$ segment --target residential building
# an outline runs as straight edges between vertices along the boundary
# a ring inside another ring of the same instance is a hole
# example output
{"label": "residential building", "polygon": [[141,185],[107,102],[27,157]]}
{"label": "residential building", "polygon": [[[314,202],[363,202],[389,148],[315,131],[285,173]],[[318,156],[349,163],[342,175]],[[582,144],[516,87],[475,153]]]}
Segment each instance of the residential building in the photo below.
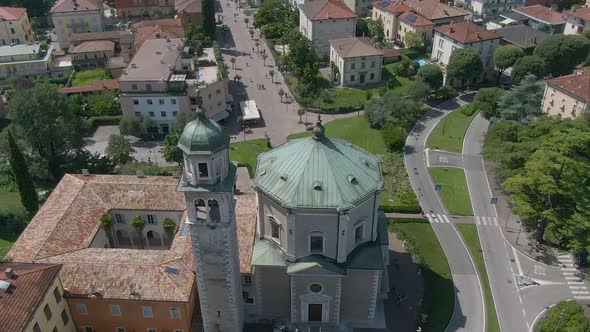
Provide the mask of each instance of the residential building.
{"label": "residential building", "polygon": [[107,40],[99,40],[95,41],[90,41],[84,42],[76,46],[72,44],[68,50],[74,67],[80,69],[87,69],[102,68],[106,66],[109,58],[113,57],[115,53],[115,43]]}
{"label": "residential building", "polygon": [[372,4],[371,0],[343,0],[346,5],[354,12],[360,17],[371,17],[371,12]]}
{"label": "residential building", "polygon": [[406,41],[406,33],[411,32],[415,33],[423,39],[424,45],[432,45],[432,40],[434,23],[426,18],[420,16],[413,12],[406,12],[399,16],[399,38],[405,45]]}
{"label": "residential building", "polygon": [[163,15],[170,15],[174,14],[175,6],[175,0],[115,0],[114,5],[118,17],[125,17],[152,16],[159,17]]}
{"label": "residential building", "polygon": [[550,115],[568,118],[576,118],[583,110],[587,108],[590,100],[590,67],[584,67],[571,74],[546,80],[546,85],[543,98],[542,111]]}
{"label": "residential building", "polygon": [[314,0],[299,6],[300,14],[300,19],[299,30],[305,37],[312,41],[318,54],[328,54],[330,50],[329,40],[350,37],[354,37],[356,30],[356,22],[357,14],[350,9],[340,0]]}
{"label": "residential building", "polygon": [[456,23],[464,21],[470,14],[470,13],[461,9],[448,5],[443,2],[440,2],[436,0],[406,0],[406,1],[399,2],[410,7],[417,14],[433,22],[436,26],[445,25],[451,23]]}
{"label": "residential building", "polygon": [[197,110],[200,102],[208,117],[220,120],[230,115],[226,112],[228,96],[227,78],[218,77],[218,69],[212,49],[207,47],[197,61],[201,64],[196,70],[192,54],[184,52],[184,39],[157,38],[145,40],[143,44],[119,80],[120,86],[120,99],[123,115],[141,118],[148,116],[153,120],[154,126],[149,132],[166,134],[171,131],[176,117],[180,112],[193,112]]}
{"label": "residential building", "polygon": [[115,47],[115,56],[120,56],[126,64],[129,62],[135,53],[134,36],[132,32],[125,30],[119,31],[118,29],[113,31],[109,31],[90,33],[76,33],[71,35],[71,41],[72,45],[77,46],[84,42],[95,41],[110,41],[114,43]]}
{"label": "residential building", "polygon": [[86,95],[100,92],[106,90],[114,90],[118,92],[119,88],[119,83],[118,79],[106,79],[100,80],[95,81],[88,85],[80,86],[64,87],[57,90],[61,93],[66,94],[79,94]]}
{"label": "residential building", "polygon": [[15,44],[26,44],[34,42],[34,37],[29,19],[27,13],[26,8],[6,7],[0,7],[0,46]]}
{"label": "residential building", "polygon": [[[495,50],[500,44],[501,36],[496,31],[490,30],[484,29],[486,28],[469,21],[459,23],[446,25],[435,28],[432,53],[432,59],[437,62],[445,68],[449,63],[452,52],[456,49],[464,49],[468,48],[478,50],[484,69],[478,81],[489,79],[495,74],[494,69],[493,54]],[[448,79],[445,72],[445,80],[446,84],[456,85],[452,79]]]}
{"label": "residential building", "polygon": [[[204,331],[241,331],[244,322],[263,319],[285,321],[290,328],[304,331],[312,328],[385,328],[383,302],[388,292],[388,247],[386,218],[378,209],[379,194],[383,185],[379,158],[343,140],[327,137],[320,120],[313,130],[313,136],[290,141],[279,147],[259,155],[254,184],[255,191],[253,211],[257,212],[257,220],[247,241],[254,246],[245,251],[240,238],[250,226],[236,219],[234,190],[236,165],[228,161],[229,137],[223,133],[221,127],[200,114],[196,120],[188,124],[181,135],[178,146],[183,151],[185,164],[178,188],[185,196],[197,273],[197,283]],[[250,258],[251,271],[246,275],[241,267],[242,256]]]}
{"label": "residential building", "polygon": [[555,11],[554,9],[540,5],[533,5],[531,6],[515,8],[514,11],[526,17],[527,17],[527,24],[532,28],[553,34],[563,33],[566,21],[565,16],[563,13]]}
{"label": "residential building", "polygon": [[497,18],[501,14],[510,12],[514,9],[518,7],[524,6],[526,0],[508,0],[504,1],[486,0],[474,0],[467,6],[473,10],[475,18],[480,18],[487,21]]}
{"label": "residential building", "polygon": [[511,25],[496,30],[498,34],[502,36],[501,46],[510,44],[518,47],[522,49],[526,55],[532,55],[535,47],[539,43],[549,35],[542,31],[534,29],[527,25],[521,24],[519,25]]}
{"label": "residential building", "polygon": [[169,38],[173,39],[180,38],[184,38],[185,34],[182,22],[180,18],[171,19],[151,20],[142,21],[132,24],[131,29],[134,35],[134,46],[137,51],[140,48],[144,41],[149,39],[164,38]]}
{"label": "residential building", "polygon": [[53,73],[52,63],[53,59],[52,53],[53,45],[49,45],[47,49],[42,49],[39,43],[33,44],[24,44],[9,46],[0,46],[0,84],[3,84],[13,77],[22,77],[30,79],[35,79],[40,76],[51,76]]}
{"label": "residential building", "polygon": [[581,34],[584,29],[590,28],[590,8],[586,7],[581,7],[579,8],[574,8],[570,10],[566,10],[563,12],[566,16],[566,20],[567,22],[564,30],[564,34]]}
{"label": "residential building", "polygon": [[384,0],[382,1],[378,1],[373,4],[372,20],[382,20],[384,27],[384,33],[386,38],[390,40],[399,40],[399,23],[398,18],[401,14],[405,12],[412,11],[411,7],[404,5]]}
{"label": "residential building", "polygon": [[101,32],[104,30],[103,13],[102,0],[57,0],[51,9],[50,12],[60,48],[67,49],[71,46],[71,34],[76,33]]}
{"label": "residential building", "polygon": [[181,19],[182,23],[185,28],[190,26],[194,28],[199,28],[201,24],[202,6],[202,0],[175,0],[175,7],[176,13]]}
{"label": "residential building", "polygon": [[0,262],[0,269],[2,273],[0,277],[0,325],[3,331],[21,331],[26,332],[57,331],[72,332],[77,331],[64,295],[64,289],[59,274],[61,268],[59,264],[8,262]]}
{"label": "residential building", "polygon": [[338,75],[333,76],[332,80],[342,86],[350,86],[374,84],[381,81],[381,75],[384,52],[372,46],[372,41],[367,37],[351,37],[339,39],[330,40],[330,61],[338,67]]}

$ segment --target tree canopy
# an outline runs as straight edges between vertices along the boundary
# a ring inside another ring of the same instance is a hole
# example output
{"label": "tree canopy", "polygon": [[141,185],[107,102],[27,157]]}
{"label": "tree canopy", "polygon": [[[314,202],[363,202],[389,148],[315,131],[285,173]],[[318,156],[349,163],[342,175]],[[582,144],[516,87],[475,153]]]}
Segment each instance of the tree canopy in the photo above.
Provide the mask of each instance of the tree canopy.
{"label": "tree canopy", "polygon": [[494,52],[494,60],[495,66],[498,72],[497,81],[498,83],[503,72],[507,69],[513,66],[518,60],[524,56],[524,51],[520,48],[516,46],[512,45],[506,45],[497,48]]}
{"label": "tree canopy", "polygon": [[549,36],[544,39],[536,46],[533,54],[544,61],[546,71],[554,76],[559,76],[571,73],[573,69],[587,58],[590,51],[590,40],[578,35],[571,35],[555,34]]}
{"label": "tree canopy", "polygon": [[512,69],[512,78],[514,82],[520,82],[525,76],[530,74],[534,75],[539,79],[543,77],[545,73],[545,63],[540,57],[532,55],[534,56],[525,56],[516,61]]}
{"label": "tree canopy", "polygon": [[369,32],[371,40],[381,45],[383,44],[385,38],[383,21],[379,20],[368,20],[367,25]]}
{"label": "tree canopy", "polygon": [[9,159],[12,172],[20,197],[22,204],[30,215],[34,215],[38,211],[39,201],[38,196],[25,159],[18,145],[9,131],[7,136],[9,148]]}
{"label": "tree canopy", "polygon": [[289,44],[289,51],[288,58],[296,77],[300,79],[302,84],[309,84],[314,82],[317,78],[319,71],[319,59],[316,53],[312,42],[305,37],[300,32],[293,35]]}
{"label": "tree canopy", "polygon": [[404,128],[411,128],[417,119],[420,109],[420,104],[414,100],[405,96],[401,92],[388,90],[383,96],[375,96],[369,99],[365,104],[365,115],[371,126],[374,127],[379,128],[386,124],[389,124]]}
{"label": "tree canopy", "polygon": [[179,165],[181,165],[183,158],[183,153],[177,145],[181,134],[180,130],[174,130],[168,134],[164,139],[163,146],[164,144],[163,155],[165,160],[170,163],[175,162]]}
{"label": "tree canopy", "polygon": [[529,122],[541,114],[541,106],[544,88],[543,84],[537,80],[534,75],[527,75],[519,84],[515,86],[502,97],[498,104],[497,117],[504,120],[510,120],[525,123]]}
{"label": "tree canopy", "polygon": [[416,32],[412,31],[408,31],[405,35],[404,40],[405,46],[409,48],[419,48],[423,46],[424,46],[424,40],[421,35]]}
{"label": "tree canopy", "polygon": [[112,159],[115,163],[119,165],[127,163],[133,160],[132,154],[135,153],[135,149],[134,149],[129,141],[122,135],[111,135],[109,139],[108,145],[106,149],[106,153],[108,157]]}
{"label": "tree canopy", "polygon": [[479,89],[475,96],[474,100],[473,105],[475,109],[481,111],[483,115],[486,119],[496,118],[497,116],[498,105],[500,101],[503,96],[505,91],[499,88],[491,87],[493,88],[483,88]]}
{"label": "tree canopy", "polygon": [[442,70],[439,65],[435,64],[426,64],[419,68],[416,79],[423,81],[433,90],[439,89],[442,85],[443,81],[443,74]]}
{"label": "tree canopy", "polygon": [[590,332],[590,318],[585,317],[583,308],[580,304],[574,301],[562,301],[551,307],[539,321],[536,326],[536,331],[546,332]]}
{"label": "tree canopy", "polygon": [[483,65],[480,59],[480,55],[478,51],[474,49],[456,49],[451,55],[447,69],[447,73],[449,77],[455,78],[460,80],[462,89],[465,80],[472,80],[477,78],[483,70]]}
{"label": "tree canopy", "polygon": [[253,23],[255,27],[261,29],[262,33],[268,38],[281,38],[289,34],[299,23],[299,11],[291,5],[288,1],[276,0],[267,0],[262,3],[254,16],[254,21]]}
{"label": "tree canopy", "polygon": [[202,0],[202,30],[205,35],[210,38],[215,40],[216,36],[215,35],[216,31],[215,8],[215,0]]}

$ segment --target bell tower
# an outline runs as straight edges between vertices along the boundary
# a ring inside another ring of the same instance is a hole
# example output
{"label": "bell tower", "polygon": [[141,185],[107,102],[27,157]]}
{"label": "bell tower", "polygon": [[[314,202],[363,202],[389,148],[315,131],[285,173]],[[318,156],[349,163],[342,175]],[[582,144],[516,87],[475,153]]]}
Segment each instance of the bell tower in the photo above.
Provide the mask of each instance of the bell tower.
{"label": "bell tower", "polygon": [[198,293],[205,332],[241,332],[243,325],[243,308],[235,209],[234,189],[236,166],[230,162],[228,153],[229,137],[222,132],[222,128],[216,123],[206,118],[203,113],[199,113],[197,119],[186,125],[179,140],[178,146],[184,153],[184,169],[177,190],[184,193],[191,233],[193,253],[195,258]]}

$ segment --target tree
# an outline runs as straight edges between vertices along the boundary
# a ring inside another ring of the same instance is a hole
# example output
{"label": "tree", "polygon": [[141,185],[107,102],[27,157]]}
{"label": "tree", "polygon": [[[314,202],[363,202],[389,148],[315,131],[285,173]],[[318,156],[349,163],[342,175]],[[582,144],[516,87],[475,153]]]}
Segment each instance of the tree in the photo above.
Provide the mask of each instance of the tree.
{"label": "tree", "polygon": [[163,143],[164,146],[163,151],[163,155],[165,160],[170,163],[175,162],[180,166],[183,160],[183,153],[177,145],[181,134],[180,130],[174,130],[165,136]]}
{"label": "tree", "polygon": [[175,120],[174,127],[175,130],[182,132],[185,126],[190,122],[196,119],[197,115],[197,113],[189,110],[185,110],[178,113]]}
{"label": "tree", "polygon": [[546,71],[554,76],[559,76],[571,73],[573,69],[587,58],[590,51],[590,40],[578,35],[569,35],[555,34],[547,37],[540,42],[535,48],[533,55],[537,56],[544,61]]}
{"label": "tree", "polygon": [[232,65],[232,70],[233,68],[235,72],[235,67],[236,59],[235,57],[231,57],[230,60],[230,61]]}
{"label": "tree", "polygon": [[370,36],[369,28],[368,27],[368,23],[369,19],[358,18],[356,21],[356,36],[359,37],[365,37]]}
{"label": "tree", "polygon": [[417,119],[419,114],[420,106],[415,100],[408,98],[398,91],[387,90],[382,96],[374,96],[365,103],[365,115],[371,126],[375,128],[380,128],[386,124],[390,124],[404,128],[411,128]]}
{"label": "tree", "polygon": [[424,82],[420,80],[416,80],[408,89],[410,97],[418,101],[422,102],[428,98],[430,94],[430,87]]}
{"label": "tree", "polygon": [[242,128],[244,135],[244,140],[246,140],[246,133],[244,120],[243,116],[239,116],[236,118],[236,122],[240,128]]}
{"label": "tree", "polygon": [[239,86],[242,77],[240,75],[236,74],[234,77],[234,79],[238,84]]}
{"label": "tree", "polygon": [[112,217],[110,214],[106,213],[100,217],[100,227],[105,233],[106,234],[109,245],[110,248],[114,248],[115,244],[113,234],[113,224]]}
{"label": "tree", "polygon": [[32,180],[27,163],[18,145],[15,141],[11,131],[8,131],[7,136],[9,152],[9,160],[15,182],[20,195],[21,203],[28,213],[32,216],[37,212],[39,204],[39,199]]}
{"label": "tree", "polygon": [[334,61],[330,62],[330,68],[332,80],[332,82],[339,82],[340,70],[339,68]]}
{"label": "tree", "polygon": [[154,123],[151,117],[152,116],[144,116],[142,120],[141,126],[144,132],[149,134],[154,128]]}
{"label": "tree", "polygon": [[464,90],[464,84],[466,80],[473,80],[479,77],[483,70],[483,65],[480,59],[480,55],[478,51],[474,49],[456,49],[451,55],[447,69],[447,76],[454,78],[459,79],[461,83],[461,90]]}
{"label": "tree", "polygon": [[282,24],[288,27],[294,27],[299,24],[299,10],[286,1],[276,0],[265,0],[260,6],[254,17],[254,27],[261,28],[266,25],[275,23]]}
{"label": "tree", "polygon": [[589,319],[584,314],[584,310],[580,304],[574,301],[562,301],[551,307],[537,323],[535,331],[546,332],[587,332],[590,330],[589,325]]}
{"label": "tree", "polygon": [[367,25],[369,30],[372,41],[377,43],[381,45],[382,44],[383,44],[385,38],[383,22],[380,20],[368,20],[368,21]]}
{"label": "tree", "polygon": [[48,174],[53,182],[58,182],[63,173],[60,167],[69,151],[83,147],[84,126],[80,117],[73,113],[74,106],[64,95],[57,92],[57,86],[45,83],[26,89],[19,89],[11,96],[8,107],[9,115],[13,122],[15,138],[24,142],[27,146],[32,148],[32,153],[44,160],[43,167],[44,173]]}
{"label": "tree", "polygon": [[506,45],[497,48],[494,53],[494,60],[495,66],[498,72],[497,83],[499,83],[502,73],[507,69],[513,66],[518,60],[524,56],[524,51],[520,48],[516,46],[512,45]]}
{"label": "tree", "polygon": [[272,70],[269,70],[269,75],[271,78],[271,82],[274,83],[274,74],[275,74],[274,70],[270,69]]}
{"label": "tree", "polygon": [[121,114],[120,103],[117,94],[114,90],[105,90],[98,93],[92,94],[86,97],[86,101],[90,112],[90,116],[95,116],[116,115]]}
{"label": "tree", "polygon": [[527,75],[520,83],[502,97],[498,104],[497,112],[500,119],[516,121],[520,122],[524,124],[528,123],[533,119],[541,115],[541,106],[544,88],[541,82],[537,81],[534,75]]}
{"label": "tree", "polygon": [[298,115],[300,119],[299,118],[299,123],[302,123],[302,116],[305,115],[306,111],[304,108],[299,108],[297,112]]}
{"label": "tree", "polygon": [[319,72],[319,64],[318,57],[313,46],[312,42],[302,35],[302,34],[298,32],[293,35],[290,41],[289,46],[288,62],[291,64],[294,75],[299,79],[303,81],[302,84],[312,84],[317,80],[317,76]]}
{"label": "tree", "polygon": [[481,111],[483,115],[486,119],[496,118],[497,116],[498,103],[499,103],[504,94],[504,90],[499,88],[482,88],[478,90],[475,96],[473,104],[472,104],[475,109]]}
{"label": "tree", "polygon": [[545,64],[543,60],[537,56],[524,56],[518,60],[515,64],[512,69],[512,78],[514,82],[520,82],[525,76],[530,74],[534,75],[539,79],[543,77],[545,73]]}
{"label": "tree", "polygon": [[247,28],[248,28],[249,20],[250,19],[246,17],[245,19],[244,17],[244,23],[245,23]]}
{"label": "tree", "polygon": [[278,94],[281,100],[281,102],[283,101],[283,97],[285,93],[283,89],[281,87],[278,92]]}
{"label": "tree", "polygon": [[439,65],[435,64],[425,64],[418,70],[416,78],[426,83],[433,90],[437,90],[442,86],[443,80],[443,74],[442,70]]}
{"label": "tree", "polygon": [[259,52],[259,48],[260,44],[257,40],[255,43],[255,44],[257,52]]}
{"label": "tree", "polygon": [[202,0],[202,30],[205,34],[207,36],[212,39],[215,39],[216,26],[215,19],[215,0]]}
{"label": "tree", "polygon": [[111,135],[109,139],[108,145],[105,151],[108,157],[112,159],[117,165],[125,164],[133,160],[132,154],[136,152],[129,141],[122,135]]}
{"label": "tree", "polygon": [[123,116],[119,124],[120,133],[123,135],[129,135],[137,137],[141,137],[141,124],[138,118],[134,116]]}
{"label": "tree", "polygon": [[138,215],[133,218],[131,222],[131,226],[134,228],[137,233],[140,240],[140,249],[144,249],[143,229],[145,228],[145,223],[142,216]]}
{"label": "tree", "polygon": [[405,129],[397,126],[391,125],[385,125],[381,130],[381,134],[384,142],[388,149],[392,151],[400,151],[404,147],[407,134]]}
{"label": "tree", "polygon": [[413,31],[407,31],[405,35],[404,40],[405,46],[409,48],[419,48],[424,46],[424,41],[422,37],[417,33]]}
{"label": "tree", "polygon": [[163,228],[168,237],[170,242],[172,242],[176,228],[176,223],[171,218],[167,217],[163,219]]}
{"label": "tree", "polygon": [[590,40],[590,29],[587,28],[583,30],[581,35],[586,38]]}

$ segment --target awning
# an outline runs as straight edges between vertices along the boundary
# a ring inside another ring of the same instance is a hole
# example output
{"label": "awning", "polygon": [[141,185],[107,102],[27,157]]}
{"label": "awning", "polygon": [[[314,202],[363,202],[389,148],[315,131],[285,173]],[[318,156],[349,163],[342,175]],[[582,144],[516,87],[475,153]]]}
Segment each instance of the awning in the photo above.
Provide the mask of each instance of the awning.
{"label": "awning", "polygon": [[210,120],[217,122],[218,122],[228,117],[229,115],[229,113],[225,110],[222,111],[216,114],[211,117],[210,116]]}
{"label": "awning", "polygon": [[260,114],[257,108],[256,104],[254,100],[246,100],[248,101],[244,101],[240,102],[240,107],[244,121],[252,120],[256,120],[260,119]]}

